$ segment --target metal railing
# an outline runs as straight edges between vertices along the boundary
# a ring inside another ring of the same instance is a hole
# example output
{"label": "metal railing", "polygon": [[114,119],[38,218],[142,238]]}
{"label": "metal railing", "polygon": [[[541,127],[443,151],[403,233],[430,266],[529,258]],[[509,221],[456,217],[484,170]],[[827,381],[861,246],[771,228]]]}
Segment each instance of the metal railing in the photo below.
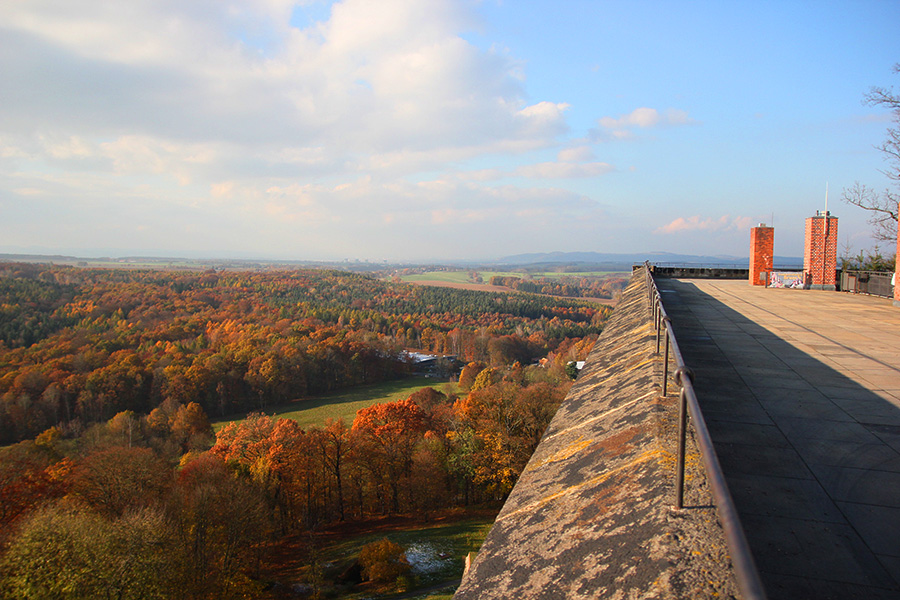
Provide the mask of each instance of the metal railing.
{"label": "metal railing", "polygon": [[[652,263],[654,267],[663,268],[692,268],[715,269],[745,269],[749,270],[748,261],[749,260],[745,259],[741,261],[727,262],[700,262],[696,263],[676,262],[656,262]],[[779,263],[774,266],[772,270],[785,271],[802,271],[803,267],[802,263]]]}
{"label": "metal railing", "polygon": [[645,263],[645,275],[652,318],[656,329],[656,353],[660,354],[660,344],[664,343],[662,391],[664,397],[668,392],[670,354],[674,358],[676,383],[681,386],[680,393],[676,479],[676,509],[683,509],[686,435],[687,431],[687,417],[691,417],[697,442],[734,567],[738,586],[744,600],[765,600],[766,596],[732,498],[729,491],[693,386],[693,373],[685,364],[673,329],[672,322],[663,306],[660,294],[652,275],[649,263]]}
{"label": "metal railing", "polygon": [[889,272],[863,271],[857,270],[843,270],[840,277],[841,285],[841,291],[866,294],[890,298],[893,298],[894,285],[891,284],[893,273]]}

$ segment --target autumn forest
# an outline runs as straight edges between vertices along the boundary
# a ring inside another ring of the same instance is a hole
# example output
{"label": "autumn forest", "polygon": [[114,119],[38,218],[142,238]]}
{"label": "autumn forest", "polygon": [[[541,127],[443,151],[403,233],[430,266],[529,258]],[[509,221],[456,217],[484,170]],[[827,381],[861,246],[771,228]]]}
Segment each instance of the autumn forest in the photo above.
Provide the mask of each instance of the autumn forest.
{"label": "autumn forest", "polygon": [[[243,598],[263,595],[268,554],[279,540],[336,523],[402,513],[427,518],[432,511],[501,499],[507,495],[572,382],[566,364],[586,357],[611,308],[582,301],[515,292],[495,293],[391,283],[360,274],[322,270],[201,271],[92,269],[21,263],[0,263],[0,445],[0,573],[0,598]],[[438,374],[459,384],[451,391],[437,383],[402,399],[361,409],[352,422],[333,420],[303,430],[295,421],[272,417],[270,408],[340,389],[408,377],[416,368],[411,351],[438,356]],[[214,433],[210,419],[230,420]]]}

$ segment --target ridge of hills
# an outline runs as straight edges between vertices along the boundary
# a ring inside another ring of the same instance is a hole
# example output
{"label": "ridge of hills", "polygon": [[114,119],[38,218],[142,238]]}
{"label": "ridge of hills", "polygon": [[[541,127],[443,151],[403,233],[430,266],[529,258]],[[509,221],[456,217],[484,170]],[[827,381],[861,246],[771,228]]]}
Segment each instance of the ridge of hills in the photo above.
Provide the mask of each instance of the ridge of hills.
{"label": "ridge of hills", "polygon": [[[475,268],[491,266],[522,267],[536,268],[547,267],[549,271],[578,266],[582,270],[630,270],[632,265],[647,261],[663,265],[669,264],[726,267],[747,267],[750,258],[730,255],[695,255],[664,252],[628,253],[566,252],[552,252],[516,254],[489,260],[479,260],[365,261],[351,261],[293,260],[233,259],[133,256],[90,258],[57,254],[53,255],[0,253],[0,262],[51,262],[84,266],[92,265],[129,266],[176,265],[185,268],[208,267],[231,268],[289,267],[304,266],[334,268],[356,271],[372,271],[391,267],[417,265],[439,265],[443,267]],[[802,257],[774,256],[776,268],[801,268],[803,263]]]}
{"label": "ridge of hills", "polygon": [[[547,253],[532,253],[512,255],[499,259],[497,263],[513,265],[556,264],[585,264],[622,267],[648,261],[658,264],[682,264],[727,267],[747,267],[750,258],[730,255],[694,255],[663,252],[629,253],[570,252],[549,252]],[[803,259],[799,257],[774,256],[775,266],[784,267],[802,267]]]}

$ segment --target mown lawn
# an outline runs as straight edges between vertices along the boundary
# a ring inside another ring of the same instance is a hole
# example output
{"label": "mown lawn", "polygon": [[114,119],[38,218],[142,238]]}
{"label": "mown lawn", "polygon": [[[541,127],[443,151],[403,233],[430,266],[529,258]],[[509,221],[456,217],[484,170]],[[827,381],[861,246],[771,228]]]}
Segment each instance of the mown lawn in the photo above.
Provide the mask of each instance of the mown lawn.
{"label": "mown lawn", "polygon": [[[455,393],[457,389],[456,385],[439,379],[424,377],[413,377],[405,379],[363,386],[272,407],[261,412],[281,418],[293,419],[304,429],[313,426],[323,426],[328,419],[337,420],[343,418],[349,427],[355,417],[357,411],[377,403],[390,402],[406,398],[414,392],[425,387],[432,387],[444,393]],[[228,416],[212,423],[216,432],[230,422],[243,419],[245,414]]]}

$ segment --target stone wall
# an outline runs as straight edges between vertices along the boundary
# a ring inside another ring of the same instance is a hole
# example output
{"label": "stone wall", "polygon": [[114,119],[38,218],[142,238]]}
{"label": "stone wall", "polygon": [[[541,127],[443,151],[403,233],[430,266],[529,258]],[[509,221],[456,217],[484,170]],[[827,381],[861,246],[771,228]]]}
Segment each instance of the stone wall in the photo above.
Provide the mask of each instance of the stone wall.
{"label": "stone wall", "polygon": [[676,416],[675,385],[668,397],[660,397],[661,360],[657,353],[642,271],[637,271],[591,354],[582,373],[558,411],[495,522],[482,547],[454,597],[459,600],[555,598],[726,598],[738,595],[722,532],[695,446],[688,440],[686,509],[673,510]]}

